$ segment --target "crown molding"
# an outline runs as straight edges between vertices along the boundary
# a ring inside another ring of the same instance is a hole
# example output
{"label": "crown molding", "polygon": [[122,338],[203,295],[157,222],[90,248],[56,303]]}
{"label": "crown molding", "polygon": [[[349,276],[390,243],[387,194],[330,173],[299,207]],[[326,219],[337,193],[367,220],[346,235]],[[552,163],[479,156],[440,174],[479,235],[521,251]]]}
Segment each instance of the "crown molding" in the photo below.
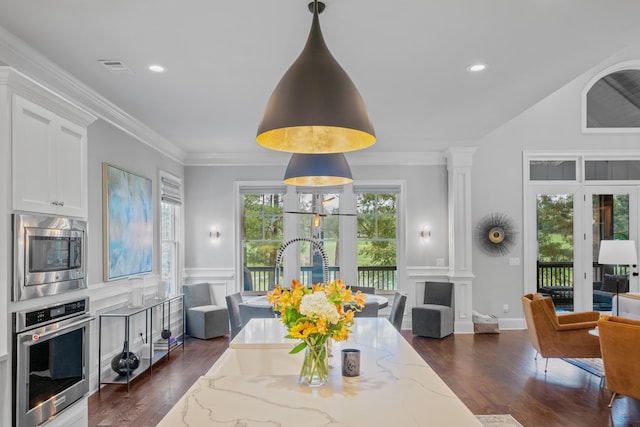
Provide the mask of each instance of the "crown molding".
{"label": "crown molding", "polygon": [[130,115],[52,62],[43,55],[2,27],[0,27],[0,62],[14,69],[28,78],[38,82],[65,99],[107,122],[164,155],[183,165],[186,153],[176,145]]}
{"label": "crown molding", "polygon": [[[286,166],[291,154],[277,151],[266,151],[258,148],[255,152],[208,154],[189,154],[185,159],[184,166]],[[445,152],[359,152],[344,153],[351,166],[370,166],[391,165],[398,166],[421,165],[446,165]]]}

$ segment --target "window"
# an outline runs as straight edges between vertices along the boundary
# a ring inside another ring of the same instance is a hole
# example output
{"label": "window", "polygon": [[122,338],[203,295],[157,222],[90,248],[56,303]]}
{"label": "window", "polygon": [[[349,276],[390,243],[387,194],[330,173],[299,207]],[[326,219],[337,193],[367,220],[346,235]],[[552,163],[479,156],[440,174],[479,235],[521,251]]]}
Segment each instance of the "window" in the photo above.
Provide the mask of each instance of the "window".
{"label": "window", "polygon": [[586,95],[586,128],[591,129],[635,129],[640,128],[640,70],[634,69],[624,69],[610,73],[599,79],[590,87]]}
{"label": "window", "polygon": [[261,194],[243,194],[242,224],[243,270],[243,291],[267,291],[275,282],[275,269],[277,253],[283,242],[284,215],[284,193],[265,193]]}
{"label": "window", "polygon": [[635,181],[640,180],[640,160],[596,160],[592,161],[588,160],[585,163],[585,179],[588,180],[598,181],[617,180],[626,181],[633,180]]}
{"label": "window", "polygon": [[[328,260],[329,275],[328,280],[332,281],[339,277],[339,222],[340,194],[334,193],[299,193],[299,212],[309,214],[300,216],[299,221],[298,235],[320,241]],[[309,285],[323,281],[323,261],[320,251],[308,242],[299,242],[300,250],[300,259],[301,279],[302,283]]]}
{"label": "window", "polygon": [[180,218],[182,201],[181,194],[181,181],[177,178],[169,175],[161,171],[160,175],[161,211],[160,225],[161,241],[161,279],[169,282],[168,294],[173,295],[178,294],[179,276],[179,259],[178,252],[180,236]]}
{"label": "window", "polygon": [[529,162],[530,174],[530,181],[576,181],[576,160],[533,160]]}
{"label": "window", "polygon": [[372,286],[379,290],[396,290],[397,270],[397,193],[357,193],[357,248],[358,286]]}

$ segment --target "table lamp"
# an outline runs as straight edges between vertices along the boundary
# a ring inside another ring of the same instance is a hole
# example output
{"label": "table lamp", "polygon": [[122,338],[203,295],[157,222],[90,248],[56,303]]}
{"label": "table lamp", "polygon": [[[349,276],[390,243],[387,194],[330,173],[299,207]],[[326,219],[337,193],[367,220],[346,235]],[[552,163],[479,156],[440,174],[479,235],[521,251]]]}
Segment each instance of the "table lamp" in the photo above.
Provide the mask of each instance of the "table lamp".
{"label": "table lamp", "polygon": [[[637,264],[637,256],[635,242],[630,240],[602,240],[600,243],[600,247],[598,263],[604,265],[627,265],[631,266]],[[616,315],[620,315],[619,310],[619,283],[620,279],[616,277]]]}

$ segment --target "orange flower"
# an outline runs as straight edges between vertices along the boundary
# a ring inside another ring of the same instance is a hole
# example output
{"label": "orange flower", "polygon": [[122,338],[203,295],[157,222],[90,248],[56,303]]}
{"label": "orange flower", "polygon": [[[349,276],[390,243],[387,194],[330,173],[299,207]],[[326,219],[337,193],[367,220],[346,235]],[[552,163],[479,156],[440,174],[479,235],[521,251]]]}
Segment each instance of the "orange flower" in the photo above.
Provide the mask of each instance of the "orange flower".
{"label": "orange flower", "polygon": [[353,298],[353,300],[360,308],[364,307],[366,296],[365,294],[358,290]]}
{"label": "orange flower", "polygon": [[316,325],[318,332],[319,333],[323,335],[327,333],[328,327],[326,320],[327,319],[322,318],[318,318],[316,322]]}
{"label": "orange flower", "polygon": [[347,310],[345,314],[345,322],[353,322],[355,313],[354,312],[353,310]]}

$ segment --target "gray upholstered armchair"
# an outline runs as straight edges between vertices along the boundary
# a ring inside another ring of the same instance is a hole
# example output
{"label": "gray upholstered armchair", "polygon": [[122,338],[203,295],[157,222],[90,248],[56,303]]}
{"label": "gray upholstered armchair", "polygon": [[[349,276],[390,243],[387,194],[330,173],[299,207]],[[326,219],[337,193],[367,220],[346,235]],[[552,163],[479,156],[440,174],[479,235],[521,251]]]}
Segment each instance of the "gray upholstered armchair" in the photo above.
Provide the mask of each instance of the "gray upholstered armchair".
{"label": "gray upholstered armchair", "polygon": [[227,307],[223,305],[217,305],[214,300],[208,283],[199,283],[195,284],[188,284],[183,286],[184,300],[184,309],[186,316],[186,334],[201,339],[207,339],[225,335],[229,333],[229,317]]}
{"label": "gray upholstered armchair", "polygon": [[423,304],[415,306],[412,310],[412,331],[414,335],[436,338],[442,338],[453,333],[454,327],[453,292],[453,286],[451,283],[439,282],[426,282],[425,287]]}

